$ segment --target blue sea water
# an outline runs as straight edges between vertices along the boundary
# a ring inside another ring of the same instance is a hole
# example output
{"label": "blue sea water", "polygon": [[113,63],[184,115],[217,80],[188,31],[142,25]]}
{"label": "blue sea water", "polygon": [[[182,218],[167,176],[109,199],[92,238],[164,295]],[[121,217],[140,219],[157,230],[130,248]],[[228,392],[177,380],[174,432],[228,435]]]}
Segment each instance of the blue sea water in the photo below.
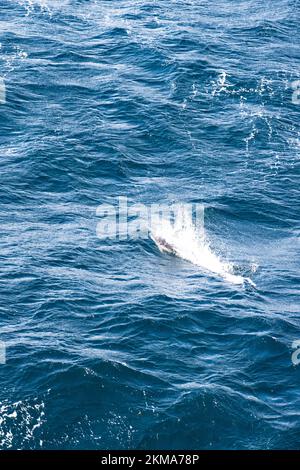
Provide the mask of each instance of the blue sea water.
{"label": "blue sea water", "polygon": [[[299,77],[299,2],[295,0],[151,0],[0,0],[0,76],[7,95],[0,105],[0,339],[6,348],[6,363],[0,365],[0,449],[295,449],[300,447],[300,366],[292,362],[293,342],[300,339],[299,264],[299,179],[300,159],[299,110],[293,84]],[[236,271],[250,278],[257,286],[236,285],[192,263],[160,252],[151,239],[114,240],[97,238],[97,207],[101,204],[115,204],[118,196],[126,196],[131,203],[199,203],[205,206],[205,228],[212,252],[222,260],[234,263]]]}

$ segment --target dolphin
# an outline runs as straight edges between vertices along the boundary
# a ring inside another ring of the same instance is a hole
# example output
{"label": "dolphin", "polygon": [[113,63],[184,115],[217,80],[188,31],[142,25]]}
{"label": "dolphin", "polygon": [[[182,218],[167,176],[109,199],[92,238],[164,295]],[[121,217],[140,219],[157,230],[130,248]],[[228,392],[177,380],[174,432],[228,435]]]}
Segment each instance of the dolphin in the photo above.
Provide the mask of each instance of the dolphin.
{"label": "dolphin", "polygon": [[164,238],[160,237],[156,237],[156,236],[152,234],[151,237],[158,247],[161,252],[165,252],[174,255],[178,255],[178,254],[175,248],[172,244],[167,242]]}
{"label": "dolphin", "polygon": [[[179,245],[174,239],[174,244],[171,240],[167,241],[163,236],[151,234],[152,239],[161,252],[167,253],[171,255],[177,256],[221,276],[231,283],[243,285],[243,284],[247,283],[254,287],[256,287],[255,283],[249,278],[241,275],[233,274],[219,258],[212,252],[208,246],[194,246],[191,242],[191,247],[195,249],[191,252],[186,252],[183,246],[190,246],[180,243]],[[201,251],[198,251],[199,247]]]}

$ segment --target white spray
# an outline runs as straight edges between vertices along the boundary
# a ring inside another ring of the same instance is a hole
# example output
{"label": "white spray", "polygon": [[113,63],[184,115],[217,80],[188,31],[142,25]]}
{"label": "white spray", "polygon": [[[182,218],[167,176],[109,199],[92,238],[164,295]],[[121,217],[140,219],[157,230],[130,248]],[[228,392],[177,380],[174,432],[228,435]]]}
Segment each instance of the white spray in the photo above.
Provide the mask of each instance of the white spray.
{"label": "white spray", "polygon": [[176,216],[174,224],[167,220],[161,220],[157,226],[152,228],[151,237],[157,245],[160,251],[170,252],[181,258],[190,262],[204,269],[220,276],[230,283],[242,285],[247,282],[253,286],[255,285],[251,279],[232,273],[232,264],[221,260],[212,250],[206,236],[204,229],[199,234],[195,229],[189,213],[183,209]]}

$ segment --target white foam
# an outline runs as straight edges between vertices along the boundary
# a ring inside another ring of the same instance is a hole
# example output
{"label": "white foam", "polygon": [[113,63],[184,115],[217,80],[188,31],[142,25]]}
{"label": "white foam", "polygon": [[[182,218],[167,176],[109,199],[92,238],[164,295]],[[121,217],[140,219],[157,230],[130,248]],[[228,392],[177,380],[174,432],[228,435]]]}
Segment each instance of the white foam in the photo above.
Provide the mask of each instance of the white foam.
{"label": "white foam", "polygon": [[51,16],[52,10],[58,10],[70,4],[70,0],[18,0],[18,2],[26,11],[26,16],[28,16],[33,13],[34,13],[35,9],[35,7],[39,8],[41,12],[48,12]]}
{"label": "white foam", "polygon": [[197,233],[188,214],[183,210],[181,214],[177,215],[174,225],[168,220],[162,220],[157,227],[152,228],[152,233],[153,239],[162,252],[165,247],[158,242],[162,239],[169,245],[172,246],[175,254],[181,258],[190,262],[210,272],[218,275],[222,277],[227,281],[233,284],[242,285],[247,282],[254,286],[256,285],[248,278],[233,273],[232,264],[221,259],[218,255],[213,252],[203,228],[202,233]]}

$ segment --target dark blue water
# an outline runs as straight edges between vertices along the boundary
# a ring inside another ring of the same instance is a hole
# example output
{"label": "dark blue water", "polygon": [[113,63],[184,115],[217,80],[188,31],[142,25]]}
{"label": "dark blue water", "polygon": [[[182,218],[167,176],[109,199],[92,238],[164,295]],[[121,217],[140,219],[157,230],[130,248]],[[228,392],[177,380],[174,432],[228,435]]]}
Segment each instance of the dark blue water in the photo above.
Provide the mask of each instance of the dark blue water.
{"label": "dark blue water", "polygon": [[[300,338],[299,265],[299,168],[299,106],[293,99],[292,83],[299,78],[299,2],[295,0],[193,0],[93,0],[17,0],[0,0],[0,75],[6,88],[6,102],[0,103],[0,313],[0,340],[6,344],[6,364],[0,365],[0,445],[2,449],[127,449],[131,448],[242,449],[292,449],[300,447],[300,366],[292,364],[292,343]],[[213,252],[255,282],[256,288],[228,283],[224,278],[177,257],[161,254],[151,239],[117,241],[97,238],[97,206],[104,203],[114,204],[120,194],[133,203],[200,203],[205,205],[205,227]]]}

